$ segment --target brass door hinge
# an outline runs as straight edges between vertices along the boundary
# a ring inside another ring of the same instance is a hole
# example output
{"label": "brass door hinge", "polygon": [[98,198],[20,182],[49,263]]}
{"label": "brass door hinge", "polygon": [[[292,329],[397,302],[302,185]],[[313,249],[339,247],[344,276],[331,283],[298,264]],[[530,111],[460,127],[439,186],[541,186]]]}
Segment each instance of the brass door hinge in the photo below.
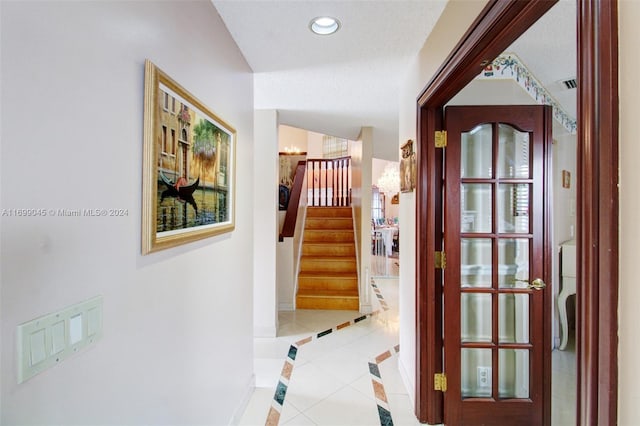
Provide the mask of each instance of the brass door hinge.
{"label": "brass door hinge", "polygon": [[443,148],[447,146],[447,132],[446,130],[443,130],[439,131],[435,131],[435,147],[438,148]]}
{"label": "brass door hinge", "polygon": [[438,373],[434,374],[434,390],[438,391],[442,391],[443,393],[447,391],[447,381],[446,374],[444,373]]}
{"label": "brass door hinge", "polygon": [[439,251],[435,252],[435,267],[441,269],[445,269],[446,267],[446,255],[444,251]]}

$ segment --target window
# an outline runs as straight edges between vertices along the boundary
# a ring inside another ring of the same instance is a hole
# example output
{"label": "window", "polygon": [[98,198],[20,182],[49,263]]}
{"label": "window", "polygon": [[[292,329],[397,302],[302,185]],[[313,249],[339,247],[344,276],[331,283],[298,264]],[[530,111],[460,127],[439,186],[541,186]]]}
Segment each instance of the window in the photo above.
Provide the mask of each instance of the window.
{"label": "window", "polygon": [[176,110],[176,100],[173,96],[171,99],[171,112],[175,114]]}
{"label": "window", "polygon": [[176,139],[176,134],[175,129],[171,129],[171,141],[170,152],[171,154],[175,154],[177,152]]}
{"label": "window", "polygon": [[168,110],[169,102],[169,94],[165,92],[163,92],[163,104],[164,110]]}
{"label": "window", "polygon": [[167,153],[167,127],[163,125],[162,127],[161,144],[162,151],[163,153]]}
{"label": "window", "polygon": [[385,217],[385,197],[383,193],[381,193],[378,187],[374,185],[372,188],[372,210],[371,214],[373,222],[377,224],[381,223]]}
{"label": "window", "polygon": [[348,156],[348,140],[331,136],[326,136],[326,134],[323,138],[323,158],[337,158],[344,157]]}

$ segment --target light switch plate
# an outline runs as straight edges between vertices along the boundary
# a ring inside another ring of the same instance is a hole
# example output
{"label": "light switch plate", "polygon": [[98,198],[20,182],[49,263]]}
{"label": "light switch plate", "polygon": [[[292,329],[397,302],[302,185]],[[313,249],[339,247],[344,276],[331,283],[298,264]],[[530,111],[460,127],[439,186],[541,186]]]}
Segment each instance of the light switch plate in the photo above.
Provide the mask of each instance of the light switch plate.
{"label": "light switch plate", "polygon": [[22,324],[17,327],[18,384],[26,380],[58,363],[87,345],[95,343],[102,335],[102,313],[103,299],[101,295],[88,300]]}

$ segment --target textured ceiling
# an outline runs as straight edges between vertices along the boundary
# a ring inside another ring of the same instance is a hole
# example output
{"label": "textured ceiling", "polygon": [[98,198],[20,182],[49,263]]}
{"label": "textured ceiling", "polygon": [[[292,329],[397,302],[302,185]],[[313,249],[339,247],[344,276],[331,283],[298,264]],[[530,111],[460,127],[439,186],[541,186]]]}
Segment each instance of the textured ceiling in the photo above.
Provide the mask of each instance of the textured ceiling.
{"label": "textured ceiling", "polygon": [[[411,59],[417,54],[446,5],[446,0],[211,0],[255,74],[255,108],[260,109],[277,109],[281,123],[331,135],[355,139],[362,126],[372,126],[374,130],[374,157],[397,161],[398,115],[400,79],[404,76]],[[545,85],[575,75],[575,1],[563,0],[556,6],[520,40],[508,50],[518,54],[536,77]],[[316,36],[307,28],[311,19],[322,14],[337,17],[343,23],[340,31],[330,36]],[[560,103],[571,104],[575,116],[575,97],[559,86],[547,87]]]}
{"label": "textured ceiling", "polygon": [[516,53],[532,73],[573,118],[576,118],[577,101],[575,89],[568,89],[560,82],[568,78],[575,78],[577,66],[576,0],[561,0],[521,37],[513,43],[507,51]]}

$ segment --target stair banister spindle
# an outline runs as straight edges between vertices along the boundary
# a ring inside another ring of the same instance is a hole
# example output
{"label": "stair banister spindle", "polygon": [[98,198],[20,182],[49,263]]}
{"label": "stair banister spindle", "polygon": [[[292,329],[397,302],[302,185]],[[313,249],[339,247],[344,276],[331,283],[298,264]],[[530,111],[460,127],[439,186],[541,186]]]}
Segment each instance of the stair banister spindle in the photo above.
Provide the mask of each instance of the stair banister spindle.
{"label": "stair banister spindle", "polygon": [[341,206],[345,206],[344,199],[344,195],[345,177],[344,173],[345,169],[344,166],[344,159],[340,159],[341,178],[340,195],[341,199],[340,204]]}
{"label": "stair banister spindle", "polygon": [[313,183],[312,202],[312,206],[316,206],[316,172],[315,170],[317,161],[314,161],[313,164]]}
{"label": "stair banister spindle", "polygon": [[350,157],[346,159],[346,165],[347,163],[346,170],[346,174],[347,172],[346,178],[347,180],[345,190],[346,206],[350,205],[351,199],[350,201],[349,181],[350,160]]}
{"label": "stair banister spindle", "polygon": [[328,203],[328,166],[329,162],[327,161],[325,161],[325,179],[324,198],[324,205],[326,206],[330,205]]}

